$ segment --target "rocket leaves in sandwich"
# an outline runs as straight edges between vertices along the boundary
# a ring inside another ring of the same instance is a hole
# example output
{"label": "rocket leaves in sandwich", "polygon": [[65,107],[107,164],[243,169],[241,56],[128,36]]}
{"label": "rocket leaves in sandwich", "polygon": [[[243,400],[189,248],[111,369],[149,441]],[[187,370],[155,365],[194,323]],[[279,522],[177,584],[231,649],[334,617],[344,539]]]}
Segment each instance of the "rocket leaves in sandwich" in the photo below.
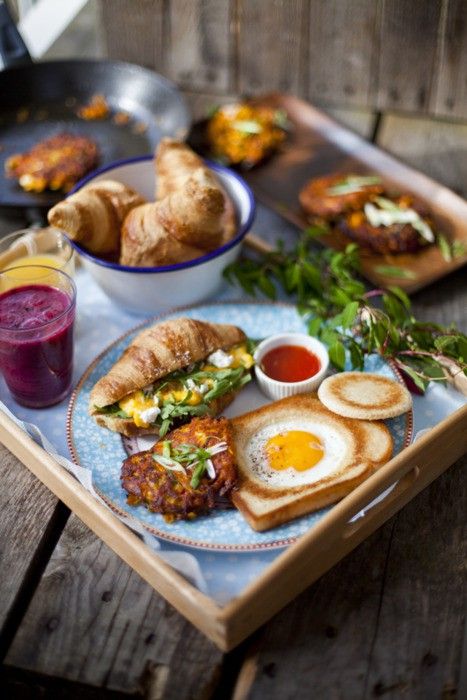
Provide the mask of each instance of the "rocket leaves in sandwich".
{"label": "rocket leaves in sandwich", "polygon": [[103,407],[95,407],[99,413],[105,414],[124,419],[130,418],[130,415],[120,408],[118,403],[116,403],[111,405]]}
{"label": "rocket leaves in sandwich", "polygon": [[[418,321],[413,314],[409,298],[403,290],[396,286],[389,286],[385,289],[368,289],[359,276],[360,258],[358,246],[352,243],[341,251],[318,247],[315,239],[323,233],[314,229],[303,230],[293,248],[286,250],[282,243],[269,253],[250,258],[244,257],[229,266],[224,273],[227,280],[240,286],[248,295],[274,297],[279,289],[295,300],[299,312],[304,318],[310,334],[317,337],[328,346],[331,361],[338,370],[345,368],[363,369],[365,356],[374,353],[393,360],[398,368],[413,380],[420,389],[424,390],[430,381],[444,381],[447,377],[462,374],[467,386],[467,336],[453,324],[445,325]],[[386,265],[385,272],[389,277],[389,270],[401,276],[398,267],[391,270]]]}
{"label": "rocket leaves in sandwich", "polygon": [[[232,391],[238,390],[252,378],[249,372],[245,367],[218,369],[202,369],[204,363],[198,362],[185,369],[174,371],[158,383],[154,384],[151,390],[147,389],[143,390],[145,398],[150,398],[155,394],[158,398],[159,413],[152,424],[157,428],[161,437],[165,436],[176,421],[181,418],[188,419],[192,417],[206,415],[210,410],[210,402]],[[97,409],[99,413],[127,419],[132,418],[117,403]],[[173,387],[174,382],[186,389],[185,394],[177,401],[174,395],[178,390],[170,391],[166,398],[162,392],[170,385]],[[194,389],[198,389],[206,384],[201,401],[193,405],[191,403]]]}

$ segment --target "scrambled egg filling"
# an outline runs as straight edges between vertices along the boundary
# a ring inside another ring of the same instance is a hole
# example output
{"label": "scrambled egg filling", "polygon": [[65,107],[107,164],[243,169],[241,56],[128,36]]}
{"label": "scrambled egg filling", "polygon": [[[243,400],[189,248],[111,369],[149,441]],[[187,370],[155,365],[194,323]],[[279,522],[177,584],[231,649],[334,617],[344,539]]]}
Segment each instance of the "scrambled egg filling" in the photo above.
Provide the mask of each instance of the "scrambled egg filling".
{"label": "scrambled egg filling", "polygon": [[[126,396],[118,402],[119,408],[132,418],[137,427],[147,428],[155,422],[160,413],[164,403],[183,404],[193,406],[201,404],[205,394],[215,386],[216,380],[212,377],[203,378],[199,383],[188,376],[185,378],[177,378],[164,384],[159,391],[156,386],[155,392],[138,390]],[[210,355],[197,371],[214,373],[230,369],[235,369],[242,367],[248,370],[253,366],[254,362],[252,355],[248,352],[246,344],[242,343],[231,348],[227,351],[218,350]]]}

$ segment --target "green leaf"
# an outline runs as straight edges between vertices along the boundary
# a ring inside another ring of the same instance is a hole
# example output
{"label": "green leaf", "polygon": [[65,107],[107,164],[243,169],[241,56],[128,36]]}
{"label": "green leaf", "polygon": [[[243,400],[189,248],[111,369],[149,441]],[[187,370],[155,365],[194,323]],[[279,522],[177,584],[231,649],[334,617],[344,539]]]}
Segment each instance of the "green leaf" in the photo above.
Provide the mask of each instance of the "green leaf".
{"label": "green leaf", "polygon": [[352,328],[356,319],[358,313],[359,307],[359,303],[357,300],[352,302],[348,303],[341,313],[341,325],[343,329],[348,329]]}
{"label": "green leaf", "polygon": [[302,264],[302,273],[305,280],[313,289],[319,292],[322,288],[321,275],[319,269],[306,260]]}
{"label": "green leaf", "polygon": [[350,360],[353,369],[363,370],[364,364],[364,356],[361,347],[354,341],[352,341],[349,346]]}
{"label": "green leaf", "polygon": [[411,270],[395,266],[389,265],[378,265],[373,269],[378,273],[387,277],[391,277],[403,279],[416,279],[417,277],[416,273]]}
{"label": "green leaf", "polygon": [[465,243],[463,241],[455,240],[452,244],[452,250],[453,258],[457,258],[465,256],[467,253],[467,247]]}
{"label": "green leaf", "polygon": [[320,335],[321,339],[328,347],[333,345],[339,341],[340,335],[336,332],[331,329],[327,326],[322,329]]}
{"label": "green leaf", "polygon": [[304,232],[307,237],[311,238],[318,238],[324,235],[327,235],[330,231],[330,227],[326,224],[321,225],[314,225],[306,228]]}
{"label": "green leaf", "polygon": [[272,299],[276,299],[276,290],[274,285],[268,277],[263,273],[258,280],[258,285],[261,290],[268,298]]}
{"label": "green leaf", "polygon": [[343,370],[345,366],[345,361],[346,357],[345,352],[345,348],[342,342],[336,341],[329,349],[329,356],[331,361],[338,369]]}
{"label": "green leaf", "polygon": [[392,286],[387,287],[391,293],[396,296],[406,309],[409,310],[411,306],[410,300],[407,294],[403,290],[398,287]]}
{"label": "green leaf", "polygon": [[164,420],[163,420],[159,429],[159,436],[162,437],[166,435],[170,427],[170,420],[166,419]]}
{"label": "green leaf", "polygon": [[317,337],[318,335],[323,322],[323,319],[317,317],[309,321],[308,326],[308,333],[310,336]]}
{"label": "green leaf", "polygon": [[446,237],[442,234],[437,234],[437,245],[443,257],[446,262],[452,262],[452,252],[450,244]]}
{"label": "green leaf", "polygon": [[344,178],[340,181],[326,190],[326,193],[332,196],[337,195],[343,195],[351,193],[359,192],[366,186],[381,184],[381,178],[375,175],[363,176],[351,176],[353,175]]}
{"label": "green leaf", "polygon": [[193,472],[190,483],[191,487],[194,489],[198,488],[202,477],[206,469],[206,465],[205,461],[201,461],[196,467]]}
{"label": "green leaf", "polygon": [[417,373],[410,368],[404,365],[403,370],[406,374],[410,376],[416,386],[424,393],[426,390],[428,383],[427,381],[422,379]]}

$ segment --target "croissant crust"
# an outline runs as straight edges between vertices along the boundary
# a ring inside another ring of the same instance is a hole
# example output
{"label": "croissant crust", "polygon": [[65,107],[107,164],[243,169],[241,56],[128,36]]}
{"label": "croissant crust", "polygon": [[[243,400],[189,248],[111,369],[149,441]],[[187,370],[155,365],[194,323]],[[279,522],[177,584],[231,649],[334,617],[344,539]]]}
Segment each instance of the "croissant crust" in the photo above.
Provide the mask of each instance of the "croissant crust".
{"label": "croissant crust", "polygon": [[89,409],[91,414],[95,414],[97,409],[110,405],[132,392],[148,385],[174,371],[206,358],[212,352],[218,349],[229,347],[244,340],[246,336],[241,329],[233,325],[212,323],[186,318],[179,318],[154,325],[139,333],[106,375],[99,380],[91,391]]}

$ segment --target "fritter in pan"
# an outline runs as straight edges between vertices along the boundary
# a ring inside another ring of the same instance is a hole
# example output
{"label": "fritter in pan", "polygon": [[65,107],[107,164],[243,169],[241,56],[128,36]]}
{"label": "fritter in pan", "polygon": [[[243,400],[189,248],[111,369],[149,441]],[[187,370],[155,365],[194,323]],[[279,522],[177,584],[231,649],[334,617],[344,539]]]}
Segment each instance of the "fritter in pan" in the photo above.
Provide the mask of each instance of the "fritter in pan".
{"label": "fritter in pan", "polygon": [[372,196],[379,195],[384,192],[384,187],[378,175],[365,176],[353,174],[334,173],[329,175],[312,179],[301,189],[299,196],[300,204],[306,213],[311,217],[321,218],[330,221],[350,211],[360,210],[366,202],[370,200]]}
{"label": "fritter in pan", "polygon": [[67,133],[61,133],[36,144],[31,150],[25,153],[12,155],[6,162],[5,167],[7,176],[18,179],[20,185],[24,190],[34,192],[41,192],[47,189],[68,192],[86,173],[97,165],[99,155],[97,146],[93,141],[85,137]]}
{"label": "fritter in pan", "polygon": [[376,197],[374,203],[366,203],[362,210],[349,213],[338,221],[336,225],[338,230],[362,247],[379,254],[414,253],[434,241],[432,225],[425,207],[408,195],[391,199]]}
{"label": "fritter in pan", "polygon": [[127,502],[131,505],[144,504],[150,511],[163,514],[166,521],[171,522],[180,519],[191,519],[214,508],[219,497],[227,496],[235,485],[236,479],[236,469],[232,436],[229,421],[224,418],[203,417],[194,419],[189,423],[170,432],[165,439],[156,443],[152,449],[132,455],[123,462],[121,477],[122,485],[128,494]]}

